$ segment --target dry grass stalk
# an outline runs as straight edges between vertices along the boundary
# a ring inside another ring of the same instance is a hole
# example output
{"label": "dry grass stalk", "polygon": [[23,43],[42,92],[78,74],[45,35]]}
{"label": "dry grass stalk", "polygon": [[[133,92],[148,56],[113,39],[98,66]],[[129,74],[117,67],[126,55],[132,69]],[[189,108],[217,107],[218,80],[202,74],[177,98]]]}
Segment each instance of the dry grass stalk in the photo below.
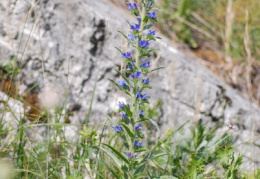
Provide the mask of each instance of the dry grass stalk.
{"label": "dry grass stalk", "polygon": [[231,40],[232,32],[232,27],[234,16],[233,7],[232,9],[233,1],[234,0],[228,0],[228,3],[226,11],[226,18],[225,35],[224,43],[225,53],[226,51],[225,59],[227,63],[231,63],[232,61],[230,55],[229,57],[230,49]]}

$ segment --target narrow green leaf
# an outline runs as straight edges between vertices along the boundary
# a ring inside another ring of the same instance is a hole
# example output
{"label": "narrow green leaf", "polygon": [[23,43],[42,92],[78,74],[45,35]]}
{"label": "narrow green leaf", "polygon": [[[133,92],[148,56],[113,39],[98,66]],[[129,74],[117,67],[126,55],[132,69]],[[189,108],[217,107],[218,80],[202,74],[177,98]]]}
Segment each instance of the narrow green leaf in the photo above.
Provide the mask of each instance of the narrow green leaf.
{"label": "narrow green leaf", "polygon": [[126,113],[128,117],[132,118],[132,113],[128,105],[125,105]]}
{"label": "narrow green leaf", "polygon": [[144,171],[148,158],[149,160],[153,155],[153,151],[152,151],[148,153],[139,165],[139,167],[135,170],[134,175],[141,173]]}
{"label": "narrow green leaf", "polygon": [[150,71],[152,72],[158,70],[166,68],[164,67],[160,67],[156,68]]}
{"label": "narrow green leaf", "polygon": [[107,167],[110,172],[118,179],[120,179],[120,178],[116,173],[108,164],[101,160],[97,159],[97,161]]}
{"label": "narrow green leaf", "polygon": [[122,160],[128,164],[129,164],[129,161],[119,152],[114,148],[111,146],[107,144],[103,143],[102,144],[110,148],[114,153],[118,155],[118,157],[122,159]]}
{"label": "narrow green leaf", "polygon": [[152,149],[154,150],[163,143],[165,143],[168,139],[173,137],[175,133],[176,133],[184,127],[191,119],[188,120],[176,130],[174,132],[164,139],[160,141],[158,141],[157,145]]}
{"label": "narrow green leaf", "polygon": [[119,168],[121,171],[122,164],[120,160],[113,154],[106,149],[105,149],[101,147],[99,147],[100,149],[104,151],[107,155],[111,157]]}
{"label": "narrow green leaf", "polygon": [[119,71],[115,69],[116,72],[121,76],[122,76],[125,81],[130,85],[129,80]]}
{"label": "narrow green leaf", "polygon": [[106,115],[107,118],[112,122],[115,127],[116,125],[116,124],[110,116]]}
{"label": "narrow green leaf", "polygon": [[121,124],[125,129],[130,137],[133,139],[135,136],[134,135],[130,130],[125,124]]}
{"label": "narrow green leaf", "polygon": [[143,20],[144,24],[148,22],[149,18],[150,17],[146,15],[144,19]]}
{"label": "narrow green leaf", "polygon": [[149,25],[144,26],[144,30],[149,29],[153,26],[153,24],[149,24]]}
{"label": "narrow green leaf", "polygon": [[118,47],[114,47],[122,54],[123,53]]}
{"label": "narrow green leaf", "polygon": [[[124,92],[131,97],[132,95],[122,87],[113,80],[111,79],[107,79],[117,86],[120,90]],[[127,86],[127,90],[130,90],[129,86],[128,88]]]}
{"label": "narrow green leaf", "polygon": [[135,122],[136,123],[144,122],[150,120],[147,118],[143,118]]}
{"label": "narrow green leaf", "polygon": [[119,31],[118,32],[122,35],[128,40],[128,38],[123,32]]}
{"label": "narrow green leaf", "polygon": [[155,156],[150,159],[155,159],[161,157],[161,156],[170,155],[166,153],[160,153],[162,154],[153,155]]}
{"label": "narrow green leaf", "polygon": [[152,119],[149,118],[149,121],[155,126],[156,126],[157,129],[160,134],[160,129],[158,125],[157,126],[157,122]]}

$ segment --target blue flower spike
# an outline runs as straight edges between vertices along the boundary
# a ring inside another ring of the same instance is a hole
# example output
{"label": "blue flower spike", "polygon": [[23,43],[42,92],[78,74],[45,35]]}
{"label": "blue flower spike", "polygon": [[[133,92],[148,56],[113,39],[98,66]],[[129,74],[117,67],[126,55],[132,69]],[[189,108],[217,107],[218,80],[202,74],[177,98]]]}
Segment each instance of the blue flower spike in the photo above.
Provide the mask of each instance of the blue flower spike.
{"label": "blue flower spike", "polygon": [[142,124],[137,124],[139,125],[135,126],[135,130],[138,131],[142,129]]}
{"label": "blue flower spike", "polygon": [[149,78],[146,79],[141,82],[145,85],[148,85],[149,83]]}
{"label": "blue flower spike", "polygon": [[123,58],[130,59],[132,58],[132,56],[131,52],[124,52],[126,53],[122,53]]}
{"label": "blue flower spike", "polygon": [[149,1],[145,4],[148,6],[152,6],[153,4],[153,2],[151,1]]}
{"label": "blue flower spike", "polygon": [[136,95],[136,99],[139,99],[140,98],[141,100],[142,96],[142,95],[139,91]]}
{"label": "blue flower spike", "polygon": [[138,31],[140,29],[140,25],[138,24],[134,24],[136,25],[132,25],[131,24],[130,29],[134,31]]}
{"label": "blue flower spike", "polygon": [[140,40],[142,41],[139,41],[139,46],[143,48],[144,48],[149,46],[149,42],[144,40]]}
{"label": "blue flower spike", "polygon": [[141,110],[140,114],[139,112],[139,117],[142,117],[140,118],[144,117],[144,110]]}
{"label": "blue flower spike", "polygon": [[148,14],[149,18],[154,19],[156,19],[156,11],[149,13]]}
{"label": "blue flower spike", "polygon": [[154,36],[156,32],[156,30],[152,31],[153,30],[149,30],[147,34],[147,35],[151,35]]}
{"label": "blue flower spike", "polygon": [[137,141],[134,142],[134,147],[140,148],[141,146],[142,148],[142,143],[140,143]]}
{"label": "blue flower spike", "polygon": [[124,113],[123,112],[121,117],[124,119],[128,119],[128,116]]}
{"label": "blue flower spike", "polygon": [[130,70],[134,70],[134,67],[135,63],[133,62],[129,62],[127,66]]}
{"label": "blue flower spike", "polygon": [[147,94],[143,94],[145,95],[142,95],[141,99],[143,100],[141,101],[146,101],[148,97]]}
{"label": "blue flower spike", "polygon": [[150,68],[151,66],[151,64],[149,60],[148,62],[144,62],[140,67],[145,68]]}
{"label": "blue flower spike", "polygon": [[133,79],[137,78],[141,78],[141,72],[137,71],[136,74],[131,74],[131,76]]}
{"label": "blue flower spike", "polygon": [[128,9],[131,10],[138,9],[137,5],[135,4],[137,3],[130,4],[132,3],[128,3]]}
{"label": "blue flower spike", "polygon": [[114,129],[117,133],[124,131],[123,130],[121,126],[115,126]]}
{"label": "blue flower spike", "polygon": [[119,102],[118,106],[120,107],[118,108],[124,109],[125,107],[124,103],[123,102]]}
{"label": "blue flower spike", "polygon": [[120,86],[124,88],[129,86],[128,85],[126,81],[118,80],[119,87]]}
{"label": "blue flower spike", "polygon": [[133,34],[128,34],[128,39],[129,41],[133,41],[137,39],[137,37],[132,35]]}

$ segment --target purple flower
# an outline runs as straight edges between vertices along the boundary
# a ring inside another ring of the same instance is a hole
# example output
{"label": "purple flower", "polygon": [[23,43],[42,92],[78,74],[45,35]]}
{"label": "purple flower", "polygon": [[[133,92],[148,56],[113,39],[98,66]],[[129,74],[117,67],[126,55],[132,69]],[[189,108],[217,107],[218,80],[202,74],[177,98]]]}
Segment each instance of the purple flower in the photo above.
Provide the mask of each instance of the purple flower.
{"label": "purple flower", "polygon": [[125,52],[127,53],[122,53],[123,58],[131,59],[132,57],[132,56],[131,52]]}
{"label": "purple flower", "polygon": [[147,35],[155,35],[156,30],[152,31],[153,30],[149,30]]}
{"label": "purple flower", "polygon": [[124,103],[123,102],[119,102],[119,108],[124,109],[125,107]]}
{"label": "purple flower", "polygon": [[141,76],[141,72],[137,71],[136,74],[131,74],[131,77],[134,78],[140,78]]}
{"label": "purple flower", "polygon": [[124,119],[128,119],[128,116],[124,113],[123,112],[121,117]]}
{"label": "purple flower", "polygon": [[233,126],[229,126],[230,131],[231,130],[235,130],[235,127]]}
{"label": "purple flower", "polygon": [[149,44],[150,43],[144,40],[140,40],[142,41],[139,41],[139,46],[143,48],[146,47],[148,47]]}
{"label": "purple flower", "polygon": [[137,157],[137,155],[136,154],[132,155],[131,152],[128,152],[127,154],[128,158]]}
{"label": "purple flower", "polygon": [[141,22],[141,18],[138,17],[137,19],[140,24]]}
{"label": "purple flower", "polygon": [[141,82],[145,85],[145,84],[149,84],[149,78],[146,79]]}
{"label": "purple flower", "polygon": [[131,153],[132,152],[128,152],[127,154],[128,158],[132,158],[133,157]]}
{"label": "purple flower", "polygon": [[150,1],[149,0],[146,4],[148,5],[146,6],[151,6],[153,3]]}
{"label": "purple flower", "polygon": [[139,114],[140,117],[144,117],[144,110],[141,110],[141,112]]}
{"label": "purple flower", "polygon": [[133,34],[128,34],[128,40],[131,41],[138,39],[136,38],[138,37],[131,35]]}
{"label": "purple flower", "polygon": [[137,7],[136,3],[130,4],[132,3],[128,3],[128,8],[129,10],[136,9],[137,9]]}
{"label": "purple flower", "polygon": [[146,68],[150,68],[151,66],[150,61],[146,62],[145,62],[139,67]]}
{"label": "purple flower", "polygon": [[118,82],[119,86],[123,87],[127,87],[128,85],[126,81],[118,80]]}
{"label": "purple flower", "polygon": [[139,123],[137,126],[136,125],[134,129],[137,131],[141,129],[142,127],[141,123],[140,125]]}
{"label": "purple flower", "polygon": [[121,126],[115,126],[114,129],[116,132],[122,132],[123,130]]}
{"label": "purple flower", "polygon": [[151,13],[149,13],[148,12],[149,18],[154,19],[156,18],[156,11],[155,11]]}
{"label": "purple flower", "polygon": [[136,30],[137,32],[140,28],[140,25],[138,24],[134,24],[136,25],[131,25],[130,28],[132,30]]}
{"label": "purple flower", "polygon": [[142,96],[142,95],[139,91],[136,95],[136,99],[140,98],[141,100]]}
{"label": "purple flower", "polygon": [[141,99],[144,101],[147,100],[148,97],[147,94],[143,94],[145,95],[142,95]]}

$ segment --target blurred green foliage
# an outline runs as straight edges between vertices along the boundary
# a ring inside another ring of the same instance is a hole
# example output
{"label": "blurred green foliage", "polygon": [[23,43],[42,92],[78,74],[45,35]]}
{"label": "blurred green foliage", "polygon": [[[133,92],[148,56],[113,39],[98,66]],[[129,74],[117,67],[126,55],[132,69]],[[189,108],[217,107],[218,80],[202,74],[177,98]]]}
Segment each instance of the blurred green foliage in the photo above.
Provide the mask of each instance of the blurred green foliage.
{"label": "blurred green foliage", "polygon": [[[177,37],[179,41],[187,44],[194,48],[198,48],[198,42],[208,42],[224,52],[224,47],[226,23],[225,19],[227,15],[226,11],[227,5],[227,0],[210,0],[212,1],[204,0],[161,0],[160,3],[162,10],[159,24],[162,31],[167,35],[171,37]],[[230,50],[230,54],[236,61],[243,62],[246,56],[246,53],[244,43],[246,19],[246,9],[249,13],[249,18],[248,25],[249,23],[250,46],[252,57],[259,60],[260,54],[260,25],[259,21],[260,17],[260,0],[251,0],[247,1],[241,0],[233,0],[232,11],[234,17],[232,27]],[[201,31],[195,30],[197,28],[205,32],[201,34]],[[208,37],[206,34],[210,34],[214,39]],[[200,20],[196,17],[202,18]],[[199,16],[195,17],[194,14]],[[205,23],[202,22],[203,19]]]}

